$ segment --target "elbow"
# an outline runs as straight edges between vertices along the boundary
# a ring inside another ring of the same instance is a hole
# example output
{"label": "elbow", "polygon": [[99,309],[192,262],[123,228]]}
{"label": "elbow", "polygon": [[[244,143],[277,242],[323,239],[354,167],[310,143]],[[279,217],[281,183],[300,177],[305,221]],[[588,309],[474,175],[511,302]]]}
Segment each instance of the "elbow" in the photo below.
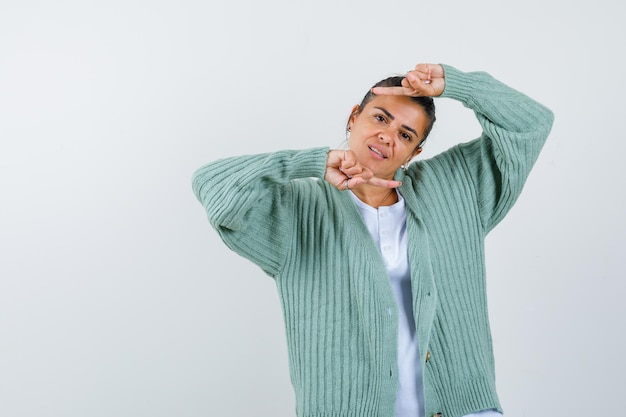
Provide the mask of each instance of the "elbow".
{"label": "elbow", "polygon": [[542,110],[539,122],[542,128],[541,130],[543,135],[547,138],[553,126],[555,117],[554,112],[550,109],[542,105]]}
{"label": "elbow", "polygon": [[548,134],[552,128],[553,124],[554,124],[555,116],[553,111],[547,108],[546,109],[546,122]]}

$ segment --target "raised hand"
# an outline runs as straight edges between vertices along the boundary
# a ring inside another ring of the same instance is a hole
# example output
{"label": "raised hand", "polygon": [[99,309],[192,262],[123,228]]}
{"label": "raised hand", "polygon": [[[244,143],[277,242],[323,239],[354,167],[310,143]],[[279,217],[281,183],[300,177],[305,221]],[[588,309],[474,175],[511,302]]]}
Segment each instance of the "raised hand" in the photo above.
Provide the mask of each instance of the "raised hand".
{"label": "raised hand", "polygon": [[369,168],[363,166],[357,161],[354,153],[350,150],[330,150],[328,154],[325,177],[325,180],[340,190],[346,190],[351,188],[355,188],[362,184],[367,184],[385,188],[395,188],[401,185],[399,181],[383,179],[375,176]]}
{"label": "raised hand", "polygon": [[381,95],[401,95],[417,97],[424,96],[436,97],[441,95],[445,87],[445,77],[443,67],[437,64],[417,64],[414,69],[408,72],[405,79],[402,82],[402,87],[376,87],[372,90],[374,94]]}

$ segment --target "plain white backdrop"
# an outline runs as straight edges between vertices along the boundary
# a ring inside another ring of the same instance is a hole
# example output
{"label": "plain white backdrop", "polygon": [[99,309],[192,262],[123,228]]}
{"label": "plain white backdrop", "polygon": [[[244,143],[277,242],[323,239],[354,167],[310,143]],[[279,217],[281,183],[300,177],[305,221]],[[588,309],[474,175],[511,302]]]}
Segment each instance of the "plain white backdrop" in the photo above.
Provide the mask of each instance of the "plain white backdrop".
{"label": "plain white backdrop", "polygon": [[[327,0],[305,1],[64,1],[0,0],[0,415],[4,417],[295,416],[281,311],[273,281],[254,265],[230,252],[212,229],[191,190],[190,177],[200,165],[223,156],[341,144],[349,111],[375,81],[425,62],[444,62],[466,71],[483,70],[547,105],[557,114],[553,131],[517,205],[488,238],[488,281],[498,387],[506,417],[618,415],[623,408],[625,361],[624,255],[625,241],[624,105],[625,75],[623,4],[617,1],[417,1]],[[480,133],[472,113],[455,101],[439,99],[437,123],[422,156],[426,158]]]}

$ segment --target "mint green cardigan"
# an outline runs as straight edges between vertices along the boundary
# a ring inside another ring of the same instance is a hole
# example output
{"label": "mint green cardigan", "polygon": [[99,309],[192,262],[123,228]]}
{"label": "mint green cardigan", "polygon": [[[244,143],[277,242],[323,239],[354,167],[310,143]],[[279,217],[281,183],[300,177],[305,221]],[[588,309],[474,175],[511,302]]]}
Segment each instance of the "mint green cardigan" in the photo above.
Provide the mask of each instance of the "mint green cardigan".
{"label": "mint green cardigan", "polygon": [[[350,196],[323,181],[328,147],[228,158],[205,165],[193,175],[193,190],[208,214],[209,221],[230,249],[254,262],[275,280],[284,315],[291,378],[296,397],[296,413],[301,417],[394,417],[397,383],[397,344],[398,310],[381,257]],[[515,202],[551,128],[554,117],[549,109],[481,72],[465,73],[445,65],[446,85],[442,97],[455,98],[474,111],[484,133],[478,138],[454,147],[430,159],[412,163],[406,173],[399,169],[395,177],[404,183],[399,190],[405,199],[414,313],[422,358],[426,416],[442,413],[444,417],[456,417],[487,408],[501,409],[496,393],[494,363],[486,297],[484,242],[486,234],[500,221]]]}

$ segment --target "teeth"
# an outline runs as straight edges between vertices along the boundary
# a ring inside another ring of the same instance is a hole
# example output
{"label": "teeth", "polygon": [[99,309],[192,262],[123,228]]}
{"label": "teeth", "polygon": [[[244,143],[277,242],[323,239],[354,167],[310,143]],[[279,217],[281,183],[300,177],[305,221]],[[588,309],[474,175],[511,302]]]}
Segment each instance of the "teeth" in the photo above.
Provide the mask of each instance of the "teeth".
{"label": "teeth", "polygon": [[371,147],[368,148],[381,156],[381,157],[385,158],[385,155],[381,154],[383,153],[378,150],[378,149]]}

